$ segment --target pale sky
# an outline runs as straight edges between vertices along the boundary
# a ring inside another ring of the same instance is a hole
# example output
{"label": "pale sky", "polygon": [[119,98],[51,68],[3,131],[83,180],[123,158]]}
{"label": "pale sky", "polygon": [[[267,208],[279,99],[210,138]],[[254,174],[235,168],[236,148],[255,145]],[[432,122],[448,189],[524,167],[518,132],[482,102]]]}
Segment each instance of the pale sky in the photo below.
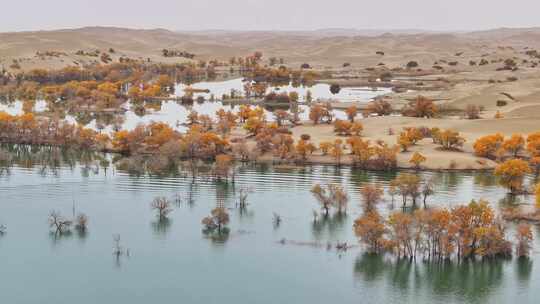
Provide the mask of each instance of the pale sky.
{"label": "pale sky", "polygon": [[540,26],[540,0],[332,0],[143,0],[2,0],[0,19],[0,32],[12,31],[69,28],[87,26],[114,26],[136,28],[164,28],[172,30],[192,30],[215,29],[244,30],[308,30],[326,28],[387,29],[464,30],[475,30],[505,27],[527,27]]}

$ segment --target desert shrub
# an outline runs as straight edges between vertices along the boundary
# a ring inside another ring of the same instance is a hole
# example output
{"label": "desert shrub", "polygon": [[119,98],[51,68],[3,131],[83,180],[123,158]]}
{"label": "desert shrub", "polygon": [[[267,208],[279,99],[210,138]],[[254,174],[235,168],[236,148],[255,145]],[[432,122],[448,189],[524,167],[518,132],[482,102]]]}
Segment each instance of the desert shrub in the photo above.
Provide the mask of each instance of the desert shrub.
{"label": "desert shrub", "polygon": [[330,92],[333,94],[338,94],[340,92],[341,88],[339,84],[332,84],[330,87]]}
{"label": "desert shrub", "polygon": [[308,141],[312,138],[311,137],[309,134],[303,134],[300,136],[301,140]]}
{"label": "desert shrub", "polygon": [[379,99],[374,101],[370,102],[364,111],[364,116],[368,116],[373,113],[375,113],[380,116],[390,115],[393,111],[391,104],[387,101],[385,100]]}
{"label": "desert shrub", "polygon": [[465,113],[467,119],[478,119],[480,118],[479,113],[480,115],[480,108],[479,106],[470,104],[466,106]]}
{"label": "desert shrub", "polygon": [[419,65],[417,61],[409,61],[406,66],[408,69],[409,67],[409,69],[418,67]]}
{"label": "desert shrub", "polygon": [[497,100],[496,104],[498,107],[502,107],[507,105],[507,101],[503,100]]}
{"label": "desert shrub", "polygon": [[381,73],[379,77],[381,80],[382,81],[389,81],[393,78],[393,74],[391,72],[387,71],[382,73]]}
{"label": "desert shrub", "polygon": [[419,96],[414,100],[409,102],[402,110],[402,115],[412,117],[423,117],[432,118],[437,114],[438,110],[437,106],[434,104],[433,100],[423,96]]}

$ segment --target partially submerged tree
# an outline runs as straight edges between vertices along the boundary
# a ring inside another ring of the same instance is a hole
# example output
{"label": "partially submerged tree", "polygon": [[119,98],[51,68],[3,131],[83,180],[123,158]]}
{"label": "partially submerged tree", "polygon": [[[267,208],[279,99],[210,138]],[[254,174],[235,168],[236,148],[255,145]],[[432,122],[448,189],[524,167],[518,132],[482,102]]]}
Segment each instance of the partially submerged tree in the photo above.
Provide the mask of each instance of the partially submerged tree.
{"label": "partially submerged tree", "polygon": [[406,205],[407,199],[410,196],[414,205],[412,206],[416,205],[416,199],[420,196],[421,192],[420,185],[421,187],[421,178],[416,175],[405,173],[397,176],[391,183],[402,197],[403,203],[403,207],[407,206]]}
{"label": "partially submerged tree", "polygon": [[168,199],[164,197],[155,197],[151,204],[151,209],[157,211],[157,214],[160,220],[162,220],[166,219],[169,213],[173,211],[172,205]]}
{"label": "partially submerged tree", "polygon": [[232,157],[229,155],[225,154],[221,154],[216,156],[214,166],[214,174],[218,181],[219,180],[228,180],[229,176],[233,175],[233,183],[234,181],[234,170],[232,162]]}
{"label": "partially submerged tree", "polygon": [[86,232],[87,231],[88,223],[88,218],[85,213],[81,213],[77,215],[76,219],[76,223],[75,227],[78,231],[82,232]]}
{"label": "partially submerged tree", "polygon": [[247,187],[241,187],[239,191],[239,195],[238,199],[239,199],[238,205],[240,209],[246,209],[248,205],[248,195],[254,191],[251,188]]}
{"label": "partially submerged tree", "polygon": [[427,208],[427,203],[426,205],[427,198],[435,193],[435,185],[433,181],[431,180],[424,182],[424,184],[422,186],[422,190],[421,190],[423,197],[423,202],[424,208]]}
{"label": "partially submerged tree", "polygon": [[206,217],[202,220],[202,224],[204,225],[206,232],[212,232],[216,230],[218,234],[224,233],[228,232],[228,229],[225,229],[230,220],[229,215],[224,207],[215,207],[211,212],[210,216]]}
{"label": "partially submerged tree", "polygon": [[500,184],[505,188],[509,189],[510,193],[514,195],[523,192],[523,182],[525,175],[531,173],[531,169],[526,161],[519,159],[510,159],[498,165],[495,169],[494,173],[499,179]]}
{"label": "partially submerged tree", "polygon": [[324,210],[325,216],[329,216],[329,211],[332,207],[338,209],[338,213],[346,212],[347,204],[349,199],[348,195],[345,191],[342,186],[335,184],[327,184],[325,188],[318,184],[315,184],[312,189],[311,192],[320,204],[323,210]]}
{"label": "partially submerged tree", "polygon": [[[478,202],[473,201],[469,204],[455,207],[451,209],[441,208],[418,210],[411,214],[399,212],[393,212],[386,221],[375,211],[365,213],[355,221],[354,227],[355,233],[359,238],[361,243],[367,245],[369,251],[374,253],[393,252],[399,257],[408,257],[415,260],[417,254],[422,253],[425,259],[432,259],[440,261],[447,260],[454,256],[460,259],[478,256],[482,258],[509,257],[512,250],[512,243],[506,240],[504,224],[496,217],[494,211],[487,202],[482,201]],[[527,251],[527,244],[531,241],[527,229],[523,229],[518,242],[518,248],[524,248],[521,252]]]}
{"label": "partially submerged tree", "polygon": [[375,184],[367,184],[369,185],[364,185],[360,192],[362,199],[362,204],[365,212],[367,213],[376,210],[376,205],[380,202],[382,198],[384,193],[381,187]]}
{"label": "partially submerged tree", "polygon": [[125,254],[125,255],[129,256],[129,249],[124,249],[120,242],[121,242],[121,238],[120,234],[114,234],[113,237],[113,254],[116,258],[118,263],[120,257]]}
{"label": "partially submerged tree", "polygon": [[375,211],[371,211],[363,214],[362,216],[355,220],[353,228],[356,235],[360,240],[363,243],[367,245],[367,251],[371,253],[379,253],[383,251],[385,247],[386,241],[384,236],[387,231],[387,229],[384,224],[384,219]]}
{"label": "partially submerged tree", "polygon": [[515,237],[517,241],[516,252],[517,257],[528,257],[530,253],[532,246],[533,236],[531,226],[523,223],[518,225]]}
{"label": "partially submerged tree", "polygon": [[71,228],[72,222],[72,221],[65,218],[58,212],[54,210],[50,212],[49,217],[49,226],[54,230],[56,234],[60,234],[69,233]]}

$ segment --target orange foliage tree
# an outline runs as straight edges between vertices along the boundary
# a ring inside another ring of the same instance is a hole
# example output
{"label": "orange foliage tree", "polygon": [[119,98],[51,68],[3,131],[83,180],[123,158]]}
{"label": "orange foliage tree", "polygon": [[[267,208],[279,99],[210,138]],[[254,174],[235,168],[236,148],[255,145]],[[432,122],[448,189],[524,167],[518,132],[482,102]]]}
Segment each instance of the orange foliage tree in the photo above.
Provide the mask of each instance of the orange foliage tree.
{"label": "orange foliage tree", "polygon": [[537,185],[535,190],[536,200],[536,207],[539,208],[540,208],[540,183],[538,184]]}
{"label": "orange foliage tree", "polygon": [[[418,210],[411,214],[397,212],[391,213],[386,221],[375,211],[366,212],[354,222],[354,230],[360,241],[367,246],[368,251],[375,253],[390,251],[401,257],[416,258],[418,253],[424,253],[424,258],[440,260],[449,259],[453,256],[460,258],[466,258],[476,255],[488,258],[511,256],[512,244],[506,238],[504,226],[499,219],[495,217],[495,211],[484,201],[477,202],[473,201],[469,204],[450,208]],[[527,248],[526,244],[533,240],[524,228],[522,233],[518,240],[517,248]]]}
{"label": "orange foliage tree", "polygon": [[325,188],[318,184],[315,184],[311,190],[311,192],[316,199],[320,204],[325,213],[325,217],[329,215],[329,211],[332,207],[338,209],[338,213],[342,213],[346,210],[348,201],[349,199],[348,195],[345,191],[342,186],[335,184],[327,184]]}
{"label": "orange foliage tree", "polygon": [[523,179],[526,174],[531,173],[531,169],[526,161],[519,159],[510,159],[498,165],[495,169],[494,174],[499,177],[499,181],[502,186],[509,189],[511,194],[515,194],[520,193],[523,189]]}
{"label": "orange foliage tree", "polygon": [[375,210],[376,206],[381,200],[384,193],[382,188],[380,186],[373,184],[367,184],[369,185],[365,185],[360,191],[360,195],[361,193],[363,207],[365,212],[370,212]]}
{"label": "orange foliage tree", "polygon": [[525,144],[525,140],[523,136],[519,134],[513,134],[509,139],[505,140],[502,144],[502,148],[507,152],[511,154],[511,156],[515,158],[524,148]]}
{"label": "orange foliage tree", "polygon": [[338,166],[341,165],[341,160],[344,153],[342,145],[343,145],[343,143],[341,139],[336,139],[333,144],[331,148],[330,153],[335,160]]}
{"label": "orange foliage tree", "polygon": [[425,156],[418,152],[415,152],[409,161],[413,166],[413,167],[418,169],[422,163],[423,163],[427,160]]}
{"label": "orange foliage tree", "polygon": [[455,150],[463,146],[465,139],[458,132],[451,130],[443,130],[436,133],[436,138],[435,138],[437,143],[442,146],[442,149],[447,150]]}
{"label": "orange foliage tree", "polygon": [[348,107],[345,111],[350,122],[353,123],[358,112],[358,108],[354,105]]}
{"label": "orange foliage tree", "polygon": [[482,157],[490,158],[491,159],[495,159],[497,151],[501,148],[504,141],[504,135],[497,133],[497,134],[484,136],[477,139],[473,146],[476,155]]}
{"label": "orange foliage tree", "polygon": [[302,161],[308,160],[307,159],[307,155],[308,155],[312,154],[315,150],[316,149],[314,145],[313,144],[309,142],[310,138],[309,135],[304,134],[301,138],[297,143],[295,147],[295,151]]}
{"label": "orange foliage tree", "polygon": [[540,132],[536,132],[529,135],[528,134],[527,141],[527,150],[531,156],[532,157],[540,157]]}
{"label": "orange foliage tree", "polygon": [[437,107],[433,101],[433,100],[423,96],[418,96],[414,101],[410,101],[407,106],[402,109],[402,113],[404,116],[419,117],[424,117],[431,118],[436,115],[438,111]]}

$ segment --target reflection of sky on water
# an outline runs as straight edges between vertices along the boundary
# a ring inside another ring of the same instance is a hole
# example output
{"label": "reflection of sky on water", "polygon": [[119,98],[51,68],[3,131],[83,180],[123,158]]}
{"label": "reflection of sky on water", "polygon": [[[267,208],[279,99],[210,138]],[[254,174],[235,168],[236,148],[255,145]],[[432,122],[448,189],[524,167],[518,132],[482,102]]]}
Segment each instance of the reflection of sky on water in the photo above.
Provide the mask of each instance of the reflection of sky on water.
{"label": "reflection of sky on water", "polygon": [[[11,115],[19,115],[23,113],[23,102],[19,101],[7,104],[0,103],[0,111],[6,112],[7,113]],[[34,105],[33,110],[35,112],[42,112],[47,110],[47,102],[43,100],[37,100]]]}
{"label": "reflection of sky on water", "polygon": [[[152,122],[164,122],[178,130],[182,131],[186,128],[180,124],[187,122],[187,116],[191,110],[214,117],[217,110],[222,109],[236,111],[238,106],[223,105],[220,101],[199,103],[195,102],[191,105],[185,105],[173,100],[156,102],[156,104],[162,103],[159,109],[146,109],[145,114],[141,116],[136,114],[133,105],[127,103],[122,106],[127,110],[124,116],[123,129],[132,130],[139,124],[146,124]],[[316,84],[310,87],[293,87],[292,85],[269,88],[268,92],[273,90],[277,92],[289,92],[296,91],[299,95],[299,101],[303,102],[308,90],[312,92],[313,100],[327,100],[352,101],[363,103],[368,102],[377,96],[388,93],[389,89],[374,89],[363,87],[354,87],[344,88],[336,95],[331,94],[328,84]],[[191,86],[195,89],[208,89],[210,93],[195,93],[193,97],[203,96],[206,100],[210,100],[212,93],[217,100],[224,94],[230,94],[232,89],[243,93],[244,82],[239,78],[237,79],[218,82],[200,82]],[[0,104],[0,111],[4,111],[12,115],[18,115],[23,113],[23,103],[19,101],[8,104]],[[33,112],[42,112],[47,110],[47,103],[41,99],[34,104]],[[308,120],[309,112],[308,107],[303,105],[299,108],[304,111],[300,115],[301,120]],[[176,96],[182,96],[187,85],[180,84],[176,86]],[[335,110],[335,118],[346,119],[345,112]],[[92,119],[86,126],[97,130],[96,120]],[[68,114],[65,119],[69,122],[76,123],[76,118]],[[266,116],[269,121],[273,121],[273,115],[267,111]],[[105,126],[104,132],[112,132],[112,126]]]}
{"label": "reflection of sky on water", "polygon": [[[268,88],[267,93],[274,91],[277,93],[284,92],[290,93],[294,91],[298,93],[300,102],[304,102],[308,91],[311,91],[313,99],[329,100],[331,99],[346,102],[368,102],[377,95],[385,94],[392,91],[387,88],[380,88],[374,89],[366,87],[345,87],[341,89],[339,93],[334,95],[330,91],[330,85],[322,83],[308,87],[300,86],[295,88],[290,84],[287,86],[272,87]],[[198,93],[194,94],[195,97],[202,96],[206,99],[210,98],[212,93],[216,98],[220,98],[224,94],[230,94],[232,89],[240,92],[244,92],[244,83],[241,78],[219,82],[200,82],[190,86],[195,89],[208,89],[211,93]],[[176,87],[177,96],[182,96],[184,90],[187,86],[179,83]]]}

